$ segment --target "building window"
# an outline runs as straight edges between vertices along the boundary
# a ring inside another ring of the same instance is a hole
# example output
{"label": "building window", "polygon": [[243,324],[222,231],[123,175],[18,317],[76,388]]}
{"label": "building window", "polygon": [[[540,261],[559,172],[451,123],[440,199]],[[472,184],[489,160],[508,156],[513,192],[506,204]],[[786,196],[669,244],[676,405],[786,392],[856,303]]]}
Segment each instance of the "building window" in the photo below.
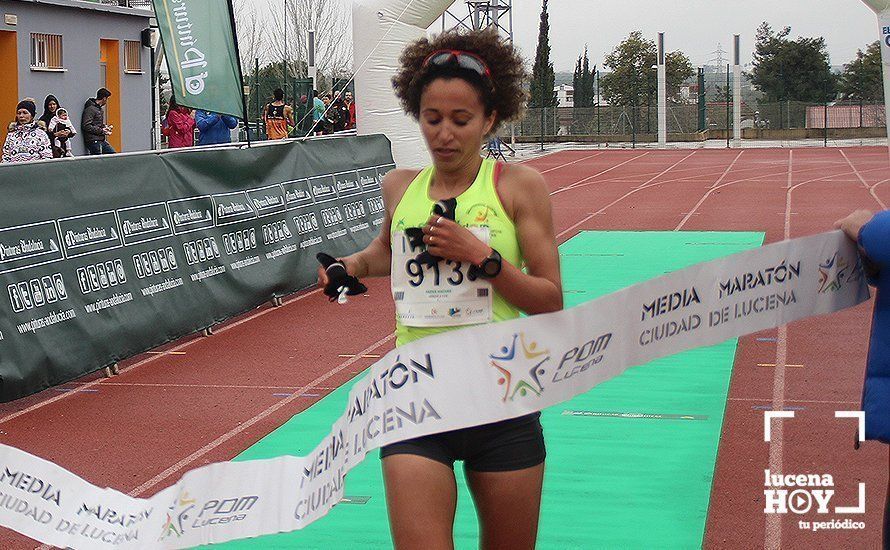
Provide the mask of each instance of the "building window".
{"label": "building window", "polygon": [[140,41],[125,41],[125,72],[128,73],[142,74],[141,59],[141,50],[142,46]]}
{"label": "building window", "polygon": [[45,69],[56,70],[63,69],[62,40],[62,36],[60,35],[37,33],[31,33],[31,69]]}

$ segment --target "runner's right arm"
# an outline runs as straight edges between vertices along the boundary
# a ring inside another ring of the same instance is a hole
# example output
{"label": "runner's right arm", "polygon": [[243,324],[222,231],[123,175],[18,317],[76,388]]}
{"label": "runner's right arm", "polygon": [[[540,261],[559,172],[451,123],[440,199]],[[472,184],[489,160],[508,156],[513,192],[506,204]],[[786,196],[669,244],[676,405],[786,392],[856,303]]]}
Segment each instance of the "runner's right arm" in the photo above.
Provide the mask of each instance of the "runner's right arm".
{"label": "runner's right arm", "polygon": [[[387,173],[382,184],[382,193],[384,201],[385,211],[384,219],[377,237],[363,250],[342,259],[348,273],[360,279],[370,277],[378,277],[389,276],[391,269],[391,252],[390,233],[393,213],[402,196],[417,174],[418,170],[396,169]],[[319,285],[322,289],[328,282],[325,271],[319,267]]]}

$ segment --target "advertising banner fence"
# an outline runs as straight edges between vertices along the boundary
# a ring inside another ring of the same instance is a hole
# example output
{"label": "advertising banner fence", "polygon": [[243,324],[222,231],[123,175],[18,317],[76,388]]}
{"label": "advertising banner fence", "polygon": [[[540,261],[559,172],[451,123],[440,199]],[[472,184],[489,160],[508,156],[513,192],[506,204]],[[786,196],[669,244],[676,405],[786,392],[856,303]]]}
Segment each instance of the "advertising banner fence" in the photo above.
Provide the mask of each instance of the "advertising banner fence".
{"label": "advertising banner fence", "polygon": [[384,445],[429,434],[489,423],[526,414],[566,401],[638,365],[657,358],[856,305],[869,298],[854,244],[838,231],[778,243],[683,269],[624,289],[564,311],[460,329],[421,339],[389,351],[352,386],[341,417],[332,420],[332,429],[307,456],[283,456],[272,459],[210,464],[187,472],[179,481],[145,500],[92,485],[59,466],[9,446],[0,445],[0,524],[50,545],[75,548],[181,548],[300,529],[321,518],[344,497],[346,475],[372,451]]}
{"label": "advertising banner fence", "polygon": [[318,251],[340,257],[369,244],[383,220],[382,177],[393,166],[388,139],[380,135],[271,145],[247,149],[231,148],[88,158],[69,161],[0,166],[0,290],[0,400],[9,401],[67,381],[210,326],[265,302],[315,283]]}

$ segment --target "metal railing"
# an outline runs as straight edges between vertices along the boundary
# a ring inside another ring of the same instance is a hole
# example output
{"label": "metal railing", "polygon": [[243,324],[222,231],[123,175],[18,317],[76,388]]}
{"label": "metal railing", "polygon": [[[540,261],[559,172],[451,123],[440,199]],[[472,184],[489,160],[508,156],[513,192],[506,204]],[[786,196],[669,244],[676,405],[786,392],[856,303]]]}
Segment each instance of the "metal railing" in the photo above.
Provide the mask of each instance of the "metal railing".
{"label": "metal railing", "polygon": [[151,0],[91,0],[91,1],[102,4],[115,6],[150,10],[153,9]]}

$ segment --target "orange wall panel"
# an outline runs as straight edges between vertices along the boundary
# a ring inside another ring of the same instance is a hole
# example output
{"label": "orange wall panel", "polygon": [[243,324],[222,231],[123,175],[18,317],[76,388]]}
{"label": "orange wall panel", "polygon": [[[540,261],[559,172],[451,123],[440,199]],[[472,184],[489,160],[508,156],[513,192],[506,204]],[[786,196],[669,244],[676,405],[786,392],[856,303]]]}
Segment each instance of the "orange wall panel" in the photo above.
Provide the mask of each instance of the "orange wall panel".
{"label": "orange wall panel", "polygon": [[107,139],[117,152],[122,152],[122,133],[124,129],[121,124],[120,67],[120,45],[118,40],[100,40],[100,61],[106,64],[106,87],[112,94],[106,107],[107,117],[106,123],[114,127],[111,135]]}
{"label": "orange wall panel", "polygon": [[3,76],[0,80],[0,140],[0,146],[5,141],[8,123],[14,119],[15,108],[19,100],[18,93],[18,63],[16,39],[16,31],[0,31],[0,72]]}

